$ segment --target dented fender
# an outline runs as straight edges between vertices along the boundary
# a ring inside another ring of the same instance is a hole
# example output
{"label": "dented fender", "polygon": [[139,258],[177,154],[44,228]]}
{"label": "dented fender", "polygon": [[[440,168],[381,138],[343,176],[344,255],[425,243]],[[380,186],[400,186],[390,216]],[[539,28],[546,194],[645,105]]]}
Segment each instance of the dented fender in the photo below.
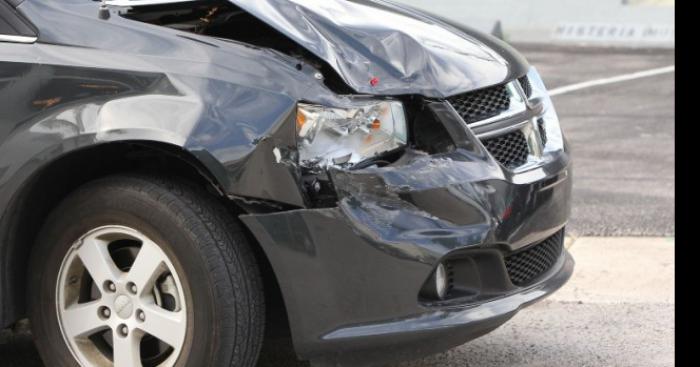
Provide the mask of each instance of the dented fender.
{"label": "dented fender", "polygon": [[[32,45],[6,45],[3,50],[5,60],[19,65],[40,62],[25,74],[37,74],[49,81],[87,74],[110,85],[145,76],[161,82],[122,93],[99,93],[89,90],[71,99],[58,92],[40,100],[57,101],[29,116],[20,116],[26,129],[37,123],[73,116],[66,122],[73,129],[65,136],[52,135],[45,148],[55,153],[46,162],[72,150],[113,141],[154,141],[181,147],[194,156],[213,176],[224,193],[231,198],[261,200],[289,207],[303,208],[312,206],[304,190],[302,173],[298,165],[294,119],[297,101],[306,101],[331,106],[344,106],[350,97],[334,93],[318,78],[319,70],[293,57],[274,50],[147,24],[121,16],[122,8],[114,7],[111,18],[98,18],[96,4],[77,0],[62,1],[23,2],[18,9],[30,19],[37,19],[39,42]],[[528,65],[523,58],[506,48],[490,48],[496,41],[489,36],[454,27],[435,19],[384,1],[303,3],[287,0],[249,1],[230,1],[295,41],[332,67],[346,84],[356,92],[377,95],[422,95],[426,97],[442,97],[499,83],[525,73]],[[92,115],[74,113],[86,105],[96,112]],[[94,84],[94,80],[78,81],[71,83]],[[375,85],[368,84],[375,76],[379,82]],[[379,21],[389,16],[393,22]],[[65,144],[72,139],[81,143]]]}

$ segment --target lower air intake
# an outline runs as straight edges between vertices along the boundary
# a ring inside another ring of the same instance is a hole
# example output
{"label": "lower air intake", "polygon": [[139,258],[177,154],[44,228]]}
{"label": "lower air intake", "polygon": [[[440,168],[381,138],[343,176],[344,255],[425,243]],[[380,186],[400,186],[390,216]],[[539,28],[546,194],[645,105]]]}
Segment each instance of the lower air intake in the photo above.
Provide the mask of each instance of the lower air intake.
{"label": "lower air intake", "polygon": [[525,286],[530,284],[553,267],[562,252],[564,235],[564,228],[553,235],[541,242],[506,257],[505,263],[508,274],[512,283],[517,286]]}
{"label": "lower air intake", "polygon": [[529,154],[529,150],[526,138],[522,132],[518,130],[507,134],[483,140],[482,142],[487,149],[495,159],[505,167],[511,169],[518,167],[526,163]]}

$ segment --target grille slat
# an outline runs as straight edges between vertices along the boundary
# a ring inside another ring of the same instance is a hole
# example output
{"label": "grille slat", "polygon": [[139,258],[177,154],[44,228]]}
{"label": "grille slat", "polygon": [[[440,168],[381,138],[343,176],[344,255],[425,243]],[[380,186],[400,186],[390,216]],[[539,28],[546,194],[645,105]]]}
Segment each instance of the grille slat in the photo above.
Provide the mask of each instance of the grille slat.
{"label": "grille slat", "polygon": [[541,118],[540,117],[537,121],[538,123],[538,127],[542,142],[542,143],[544,146],[547,142],[547,138],[545,124],[544,120]]}
{"label": "grille slat", "polygon": [[530,284],[542,275],[552,268],[561,254],[563,246],[564,229],[563,229],[541,242],[524,250],[508,256],[504,259],[507,271],[512,283],[517,286],[524,286]]}
{"label": "grille slat", "polygon": [[483,144],[499,163],[501,163],[504,167],[512,169],[522,165],[526,163],[528,158],[529,150],[526,138],[522,132],[518,130],[507,134],[484,140]]}
{"label": "grille slat", "polygon": [[500,85],[462,94],[447,99],[448,101],[464,120],[468,124],[482,120],[491,117],[495,116],[509,109],[510,105],[510,97],[505,85]]}

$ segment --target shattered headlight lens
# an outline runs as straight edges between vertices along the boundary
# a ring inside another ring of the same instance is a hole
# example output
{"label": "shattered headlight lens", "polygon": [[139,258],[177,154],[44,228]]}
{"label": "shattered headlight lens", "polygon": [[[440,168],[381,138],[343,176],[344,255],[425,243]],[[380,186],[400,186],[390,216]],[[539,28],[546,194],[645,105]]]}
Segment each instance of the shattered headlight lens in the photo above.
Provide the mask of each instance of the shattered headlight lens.
{"label": "shattered headlight lens", "polygon": [[354,101],[350,107],[341,108],[301,103],[298,104],[296,124],[299,154],[301,164],[308,166],[321,166],[325,167],[330,165],[349,166],[358,163],[382,153],[394,150],[405,145],[407,141],[407,130],[405,114],[402,103],[395,101],[383,101],[370,100],[366,101]]}

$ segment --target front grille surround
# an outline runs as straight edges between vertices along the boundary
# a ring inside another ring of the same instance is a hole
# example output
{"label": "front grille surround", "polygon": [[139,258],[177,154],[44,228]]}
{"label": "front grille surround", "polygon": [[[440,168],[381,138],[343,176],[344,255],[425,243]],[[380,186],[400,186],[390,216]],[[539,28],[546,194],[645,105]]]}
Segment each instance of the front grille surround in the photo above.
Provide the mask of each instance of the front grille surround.
{"label": "front grille surround", "polygon": [[524,92],[526,97],[529,98],[532,96],[532,86],[527,75],[524,76],[518,79],[519,82]]}
{"label": "front grille surround", "polygon": [[564,228],[553,235],[542,241],[523,250],[507,256],[504,259],[509,278],[514,285],[521,287],[532,284],[553,267],[559,258],[563,250]]}
{"label": "front grille surround", "polygon": [[543,146],[546,145],[547,141],[547,136],[546,131],[545,122],[543,118],[538,118],[537,123],[538,129],[540,134],[541,140]]}
{"label": "front grille surround", "polygon": [[499,85],[483,89],[462,94],[448,98],[448,101],[463,119],[468,124],[480,121],[497,115],[506,111],[510,108],[510,96],[507,88],[505,84]]}
{"label": "front grille surround", "polygon": [[[534,116],[525,98],[529,99],[533,93],[533,87],[526,75],[509,82],[447,98],[448,102],[491,154],[504,168],[515,172],[528,165],[532,156],[537,160],[541,154],[541,150],[547,141],[543,120]],[[537,146],[530,145],[538,142]]]}

